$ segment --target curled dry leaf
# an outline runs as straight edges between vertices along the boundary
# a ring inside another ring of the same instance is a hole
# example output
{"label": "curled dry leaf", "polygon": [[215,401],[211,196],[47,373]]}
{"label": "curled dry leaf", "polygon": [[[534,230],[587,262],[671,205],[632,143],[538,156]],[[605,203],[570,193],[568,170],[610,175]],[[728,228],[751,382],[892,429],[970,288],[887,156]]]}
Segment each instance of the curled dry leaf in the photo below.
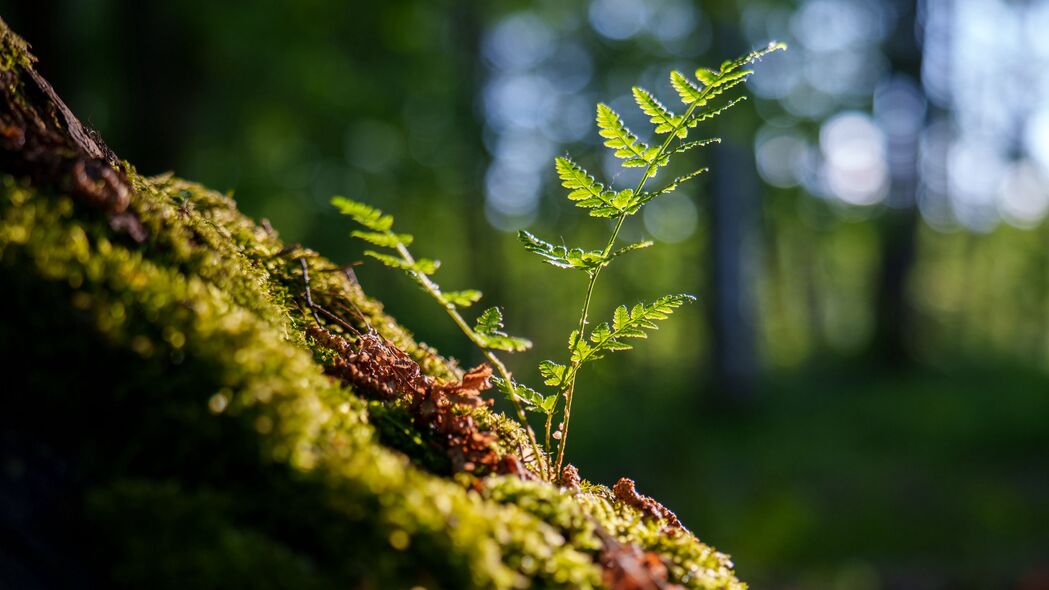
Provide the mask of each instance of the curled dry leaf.
{"label": "curled dry leaf", "polygon": [[602,550],[600,556],[600,562],[603,569],[602,580],[605,586],[611,590],[685,590],[682,586],[668,582],[669,570],[661,557],[653,552],[644,552],[636,544],[622,544],[600,526],[596,525],[595,530],[602,542]]}
{"label": "curled dry leaf", "polygon": [[363,392],[384,401],[407,398],[409,412],[417,428],[430,434],[433,440],[445,451],[454,471],[513,474],[523,477],[528,472],[514,455],[500,457],[496,450],[496,436],[493,432],[480,430],[472,416],[473,410],[493,403],[481,397],[481,392],[491,387],[492,368],[487,365],[482,365],[468,371],[459,382],[442,383],[422,373],[418,364],[390,342],[375,332],[364,333],[352,343],[318,325],[308,327],[308,334],[316,344],[334,353],[334,357],[326,372]]}
{"label": "curled dry leaf", "polygon": [[562,469],[560,477],[560,486],[569,490],[580,490],[581,478],[578,470],[573,464],[568,464]]}
{"label": "curled dry leaf", "polygon": [[613,488],[614,496],[622,502],[640,511],[647,517],[664,521],[664,527],[669,535],[685,529],[675,514],[653,498],[639,494],[636,490],[634,481],[625,477],[619,479]]}

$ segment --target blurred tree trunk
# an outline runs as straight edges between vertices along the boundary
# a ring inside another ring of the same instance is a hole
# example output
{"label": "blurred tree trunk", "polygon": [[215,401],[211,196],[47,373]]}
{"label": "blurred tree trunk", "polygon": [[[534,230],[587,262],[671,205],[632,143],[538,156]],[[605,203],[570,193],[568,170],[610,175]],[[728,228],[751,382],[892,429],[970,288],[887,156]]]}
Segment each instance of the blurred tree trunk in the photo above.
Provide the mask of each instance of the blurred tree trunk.
{"label": "blurred tree trunk", "polygon": [[[911,363],[909,340],[912,334],[914,310],[907,296],[907,280],[916,258],[916,240],[919,223],[917,205],[919,185],[918,166],[918,149],[921,129],[918,125],[912,133],[899,134],[889,130],[888,158],[890,179],[887,211],[881,226],[881,265],[877,282],[875,326],[871,346],[872,357],[884,368],[903,369]],[[910,0],[897,0],[888,2],[895,10],[898,17],[896,30],[886,46],[893,83],[910,84],[924,100],[921,78],[922,57],[917,18],[917,2]]]}
{"label": "blurred tree trunk", "polygon": [[[759,186],[753,152],[750,145],[735,138],[749,135],[725,133],[724,141],[713,149],[710,242],[712,264],[711,269],[709,317],[712,337],[713,380],[716,392],[725,401],[741,402],[754,397],[759,363],[756,355],[753,246],[758,226],[758,196]],[[716,55],[738,55],[745,46],[736,29],[727,24],[716,28]],[[743,117],[742,111],[736,111],[735,117]]]}
{"label": "blurred tree trunk", "polygon": [[[469,267],[476,269],[502,269],[502,240],[493,238],[495,231],[486,219],[484,181],[488,158],[482,140],[484,134],[482,113],[478,112],[478,98],[484,83],[481,61],[481,48],[482,16],[486,5],[472,0],[448,2],[449,22],[453,24],[452,33],[455,52],[453,58],[458,78],[454,83],[455,93],[453,97],[455,128],[459,130],[465,152],[462,159],[460,203],[469,247],[466,249]],[[507,277],[499,272],[477,272],[470,278],[483,293],[487,306],[503,304],[502,286]],[[471,349],[470,353],[480,358],[479,353]]]}
{"label": "blurred tree trunk", "polygon": [[727,141],[715,148],[712,168],[714,172],[711,212],[712,290],[709,308],[713,342],[714,378],[718,393],[740,401],[754,396],[758,367],[755,345],[755,311],[753,269],[753,243],[757,226],[756,221],[758,184],[751,146]]}

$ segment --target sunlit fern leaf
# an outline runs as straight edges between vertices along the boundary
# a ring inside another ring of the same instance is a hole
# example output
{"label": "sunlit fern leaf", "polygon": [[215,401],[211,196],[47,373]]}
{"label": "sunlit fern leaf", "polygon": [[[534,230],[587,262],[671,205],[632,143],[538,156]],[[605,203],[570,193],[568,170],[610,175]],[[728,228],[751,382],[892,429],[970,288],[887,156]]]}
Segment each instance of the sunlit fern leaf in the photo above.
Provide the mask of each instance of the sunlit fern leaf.
{"label": "sunlit fern leaf", "polygon": [[696,70],[695,75],[698,81],[707,87],[717,83],[720,75],[720,72],[701,67]]}
{"label": "sunlit fern leaf", "polygon": [[484,344],[486,348],[514,352],[519,352],[530,349],[532,344],[529,340],[510,336],[503,331],[503,317],[501,311],[496,307],[485,309],[475,322],[474,332]]}
{"label": "sunlit fern leaf", "polygon": [[558,386],[564,383],[566,375],[567,367],[563,365],[550,360],[545,360],[539,363],[539,371],[544,380],[544,384],[550,386]]}
{"label": "sunlit fern leaf", "polygon": [[435,273],[440,266],[440,261],[423,258],[418,259],[413,262],[394,256],[369,250],[365,250],[364,254],[377,260],[389,267],[407,271],[416,272],[427,275],[431,275]]}
{"label": "sunlit fern leaf", "polygon": [[394,221],[392,216],[384,213],[380,210],[372,207],[341,196],[336,196],[331,199],[331,204],[337,208],[342,214],[350,216],[355,221],[366,228],[375,232],[385,232],[390,230]]}
{"label": "sunlit fern leaf", "polygon": [[721,138],[717,137],[687,142],[681,144],[669,152],[670,155],[674,155],[684,153],[693,149],[721,142]]}
{"label": "sunlit fern leaf", "polygon": [[746,55],[734,60],[727,60],[721,64],[720,69],[721,74],[729,73],[743,66],[758,60],[767,55],[774,52],[788,49],[785,43],[772,41],[766,47],[752,51]]}
{"label": "sunlit fern leaf", "polygon": [[522,404],[525,410],[535,413],[546,415],[552,413],[555,406],[557,397],[556,394],[545,396],[531,388],[519,383],[509,383],[505,380],[498,377],[493,377],[492,382],[501,390],[506,394],[516,397]]}
{"label": "sunlit fern leaf", "polygon": [[689,105],[703,99],[703,91],[701,90],[680,72],[675,70],[670,73],[670,82],[672,86],[678,93],[683,104]]}
{"label": "sunlit fern leaf", "polygon": [[463,290],[459,291],[454,291],[444,292],[441,294],[445,301],[458,307],[465,308],[470,306],[478,301],[482,298],[482,293],[477,290]]}
{"label": "sunlit fern leaf", "polygon": [[607,140],[603,144],[614,150],[614,155],[619,158],[624,159],[623,167],[644,167],[650,164],[658,152],[658,148],[653,148],[642,142],[624,125],[620,115],[603,103],[598,103],[596,121],[599,128],[599,135]]}
{"label": "sunlit fern leaf", "polygon": [[579,330],[573,330],[569,337],[570,360],[575,365],[581,364],[588,359],[590,355],[594,352],[592,348],[585,338],[581,337]]}
{"label": "sunlit fern leaf", "polygon": [[686,123],[688,127],[694,127],[700,122],[714,118],[722,114],[726,111],[743,101],[747,100],[747,96],[740,96],[717,108],[698,111],[693,114]]}
{"label": "sunlit fern leaf", "polygon": [[364,254],[377,260],[386,266],[389,267],[402,270],[412,270],[412,266],[410,262],[399,257],[381,253],[370,250],[365,250]]}
{"label": "sunlit fern leaf", "polygon": [[674,133],[680,139],[684,139],[687,135],[687,128],[681,124],[683,117],[674,114],[649,92],[639,87],[633,87],[633,94],[636,102],[643,112],[650,117],[650,122],[656,125],[654,130],[656,134]]}
{"label": "sunlit fern leaf", "polygon": [[[696,297],[686,294],[664,295],[650,304],[639,303],[631,309],[624,305],[615,310],[611,324],[603,322],[591,332],[589,349],[580,356],[580,363],[599,359],[607,352],[613,352],[632,349],[632,345],[624,341],[630,338],[647,338],[646,330],[655,330],[659,328],[655,322],[667,319],[675,309],[688,302],[694,301]],[[577,343],[576,349],[581,349]]]}
{"label": "sunlit fern leaf", "polygon": [[670,183],[664,187],[656,191],[643,193],[639,198],[638,207],[643,206],[653,199],[660,196],[666,195],[674,191],[682,184],[689,180],[707,172],[709,168],[702,168],[681,176],[677,177]]}
{"label": "sunlit fern leaf", "polygon": [[650,247],[655,243],[651,241],[646,240],[640,242],[632,243],[622,247],[614,251],[608,256],[608,260],[612,259],[629,252]]}
{"label": "sunlit fern leaf", "polygon": [[618,193],[608,189],[580,166],[567,157],[558,157],[554,162],[563,187],[570,189],[568,196],[578,207],[591,209],[590,215],[596,217],[613,217],[622,211],[613,204]]}
{"label": "sunlit fern leaf", "polygon": [[564,246],[556,246],[538,238],[529,232],[522,230],[517,233],[519,239],[527,251],[537,254],[544,262],[558,268],[581,270],[591,272],[600,267],[606,265],[608,261],[599,250],[585,250],[578,248],[570,249]]}
{"label": "sunlit fern leaf", "polygon": [[352,230],[351,236],[365,241],[377,246],[389,248],[396,248],[398,245],[409,246],[414,239],[412,235],[408,234],[395,234],[388,231],[384,232],[368,232],[357,230]]}
{"label": "sunlit fern leaf", "polygon": [[706,91],[706,95],[702,99],[696,103],[698,107],[706,106],[712,100],[745,82],[753,72],[748,70],[742,72],[744,75],[727,82],[711,87]]}

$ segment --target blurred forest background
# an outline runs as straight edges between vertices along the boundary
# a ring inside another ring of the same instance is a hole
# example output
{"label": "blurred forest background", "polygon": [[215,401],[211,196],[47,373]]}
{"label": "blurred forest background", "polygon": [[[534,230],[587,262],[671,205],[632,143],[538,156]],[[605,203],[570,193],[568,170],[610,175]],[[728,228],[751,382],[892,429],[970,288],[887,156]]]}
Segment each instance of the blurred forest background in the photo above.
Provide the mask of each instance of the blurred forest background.
{"label": "blurred forest background", "polygon": [[[1049,588],[1049,223],[1049,0],[542,0],[532,3],[475,0],[263,1],[0,0],[0,15],[32,44],[45,77],[118,153],[149,175],[169,171],[234,194],[244,212],[269,219],[282,235],[350,264],[362,256],[327,200],[338,193],[388,209],[417,240],[417,251],[442,259],[441,282],[449,288],[479,288],[506,312],[510,331],[534,339],[536,350],[511,358],[511,368],[525,381],[537,382],[536,361],[561,357],[584,283],[537,262],[518,246],[512,232],[520,228],[579,244],[596,243],[604,227],[571,207],[555,179],[552,158],[565,151],[620,182],[629,179],[597,147],[592,108],[601,99],[621,111],[635,129],[647,129],[628,95],[637,82],[673,103],[666,72],[715,64],[776,38],[792,47],[759,63],[748,101],[710,127],[727,141],[698,155],[713,173],[672,197],[653,203],[625,237],[655,239],[658,246],[613,266],[594,307],[601,318],[617,303],[685,291],[701,297],[636,352],[582,376],[570,458],[588,478],[607,484],[626,474],[677,512],[702,538],[734,556],[742,578],[757,588]],[[366,263],[356,269],[362,285],[422,339],[469,365],[479,360],[450,322],[404,278]]]}

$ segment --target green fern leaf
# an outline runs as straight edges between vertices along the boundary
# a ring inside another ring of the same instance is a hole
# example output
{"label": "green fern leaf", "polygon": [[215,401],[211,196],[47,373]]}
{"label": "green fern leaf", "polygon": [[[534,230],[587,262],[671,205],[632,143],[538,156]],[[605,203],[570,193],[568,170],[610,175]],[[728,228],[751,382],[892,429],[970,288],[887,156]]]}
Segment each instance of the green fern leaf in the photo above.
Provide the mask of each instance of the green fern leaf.
{"label": "green fern leaf", "polygon": [[480,334],[489,334],[496,333],[504,327],[503,320],[503,316],[501,310],[497,307],[492,307],[483,311],[476,321],[474,331]]}
{"label": "green fern leaf", "polygon": [[457,291],[444,292],[441,294],[444,300],[458,307],[465,308],[470,306],[478,301],[482,298],[482,293],[477,290],[463,290]]}
{"label": "green fern leaf", "polygon": [[675,70],[670,73],[670,82],[672,86],[678,93],[683,104],[690,105],[703,99],[703,91],[701,90],[680,72]]}
{"label": "green fern leaf", "polygon": [[587,251],[579,248],[570,249],[565,246],[556,246],[538,238],[529,232],[522,230],[518,232],[519,240],[527,251],[537,254],[543,262],[559,268],[580,270],[591,272],[600,267],[607,265],[609,259],[605,258],[602,251],[596,250]]}
{"label": "green fern leaf", "polygon": [[366,228],[375,232],[384,232],[389,231],[393,223],[393,216],[385,214],[380,210],[356,201],[340,196],[336,196],[331,199],[331,204],[337,208],[343,214],[349,216],[355,221]]}
{"label": "green fern leaf", "polygon": [[412,266],[409,262],[398,257],[369,250],[365,250],[364,254],[377,260],[386,266],[392,268],[409,271],[412,270]]}
{"label": "green fern leaf", "polygon": [[[655,322],[667,319],[675,309],[688,302],[694,301],[696,297],[686,294],[664,296],[647,305],[641,302],[629,310],[626,306],[621,306],[614,311],[612,323],[601,323],[591,332],[589,348],[579,356],[578,363],[589,362],[603,357],[603,353],[630,350],[633,346],[623,340],[633,338],[642,339],[647,338],[646,330],[655,330],[659,328]],[[576,350],[580,348],[577,343]]]}
{"label": "green fern leaf", "polygon": [[706,91],[706,95],[702,100],[697,103],[698,108],[704,106],[712,100],[725,93],[746,81],[752,71],[746,69],[743,76],[737,77],[730,81],[724,82],[711,87]]}
{"label": "green fern leaf", "polygon": [[555,161],[555,166],[562,182],[562,186],[571,190],[567,197],[579,207],[591,209],[590,215],[596,217],[613,217],[622,211],[614,204],[617,196],[616,192],[608,189],[580,166],[567,157],[558,157]]}
{"label": "green fern leaf", "polygon": [[518,352],[530,349],[532,344],[529,340],[510,336],[503,331],[503,317],[501,311],[496,306],[485,310],[476,320],[474,331],[485,348],[514,352]]}
{"label": "green fern leaf", "polygon": [[687,142],[681,144],[673,150],[669,152],[669,155],[674,155],[684,153],[693,149],[710,145],[714,143],[720,143],[722,138],[716,137],[706,139]]}
{"label": "green fern leaf", "polygon": [[610,260],[628,252],[647,248],[655,244],[653,242],[648,240],[629,244],[616,250],[609,255],[608,259]]}
{"label": "green fern leaf", "polygon": [[603,103],[598,103],[597,108],[597,114],[596,118],[600,136],[606,139],[604,145],[614,150],[614,156],[625,160],[622,164],[625,167],[641,167],[648,166],[658,152],[658,148],[653,148],[640,141],[624,124],[619,114]]}
{"label": "green fern leaf", "polygon": [[694,113],[689,119],[687,123],[688,128],[694,127],[699,123],[703,121],[715,118],[736,105],[747,100],[747,96],[740,96],[730,101],[724,105],[715,109],[702,110]]}
{"label": "green fern leaf", "polygon": [[414,239],[412,235],[408,234],[395,234],[391,232],[368,232],[357,230],[352,230],[351,236],[368,242],[377,246],[389,248],[396,248],[398,245],[409,246]]}
{"label": "green fern leaf", "polygon": [[589,358],[594,351],[585,338],[580,337],[580,330],[573,330],[569,338],[570,359],[572,363],[577,365],[582,363]]}
{"label": "green fern leaf", "polygon": [[550,386],[559,386],[564,383],[567,367],[553,361],[545,360],[539,364],[539,371],[544,380],[544,384]]}
{"label": "green fern leaf", "polygon": [[758,60],[771,53],[782,50],[786,50],[787,46],[785,43],[772,41],[766,47],[752,51],[746,55],[734,60],[728,60],[722,63],[720,69],[721,74],[732,72],[743,66]]}
{"label": "green fern leaf", "polygon": [[638,87],[633,87],[633,94],[636,102],[643,112],[650,117],[650,122],[656,125],[654,132],[658,134],[673,133],[680,139],[684,139],[687,135],[687,128],[681,124],[683,118],[672,113],[656,98],[648,91]]}
{"label": "green fern leaf", "polygon": [[638,207],[645,205],[654,198],[668,194],[672,192],[685,182],[708,171],[708,168],[703,168],[685,175],[679,176],[666,186],[656,191],[643,193],[638,200]]}
{"label": "green fern leaf", "polygon": [[714,71],[706,68],[698,68],[695,73],[696,78],[703,84],[706,86],[710,86],[717,83],[721,72]]}
{"label": "green fern leaf", "polygon": [[366,250],[364,254],[381,262],[385,265],[392,268],[429,275],[434,274],[440,266],[440,261],[422,258],[416,260],[412,263],[404,259],[370,250]]}
{"label": "green fern leaf", "polygon": [[494,385],[508,396],[516,399],[521,402],[525,410],[539,414],[548,415],[552,413],[557,399],[556,394],[549,396],[544,396],[533,389],[522,384],[514,382],[512,384],[501,378],[497,377],[492,377],[491,379]]}

